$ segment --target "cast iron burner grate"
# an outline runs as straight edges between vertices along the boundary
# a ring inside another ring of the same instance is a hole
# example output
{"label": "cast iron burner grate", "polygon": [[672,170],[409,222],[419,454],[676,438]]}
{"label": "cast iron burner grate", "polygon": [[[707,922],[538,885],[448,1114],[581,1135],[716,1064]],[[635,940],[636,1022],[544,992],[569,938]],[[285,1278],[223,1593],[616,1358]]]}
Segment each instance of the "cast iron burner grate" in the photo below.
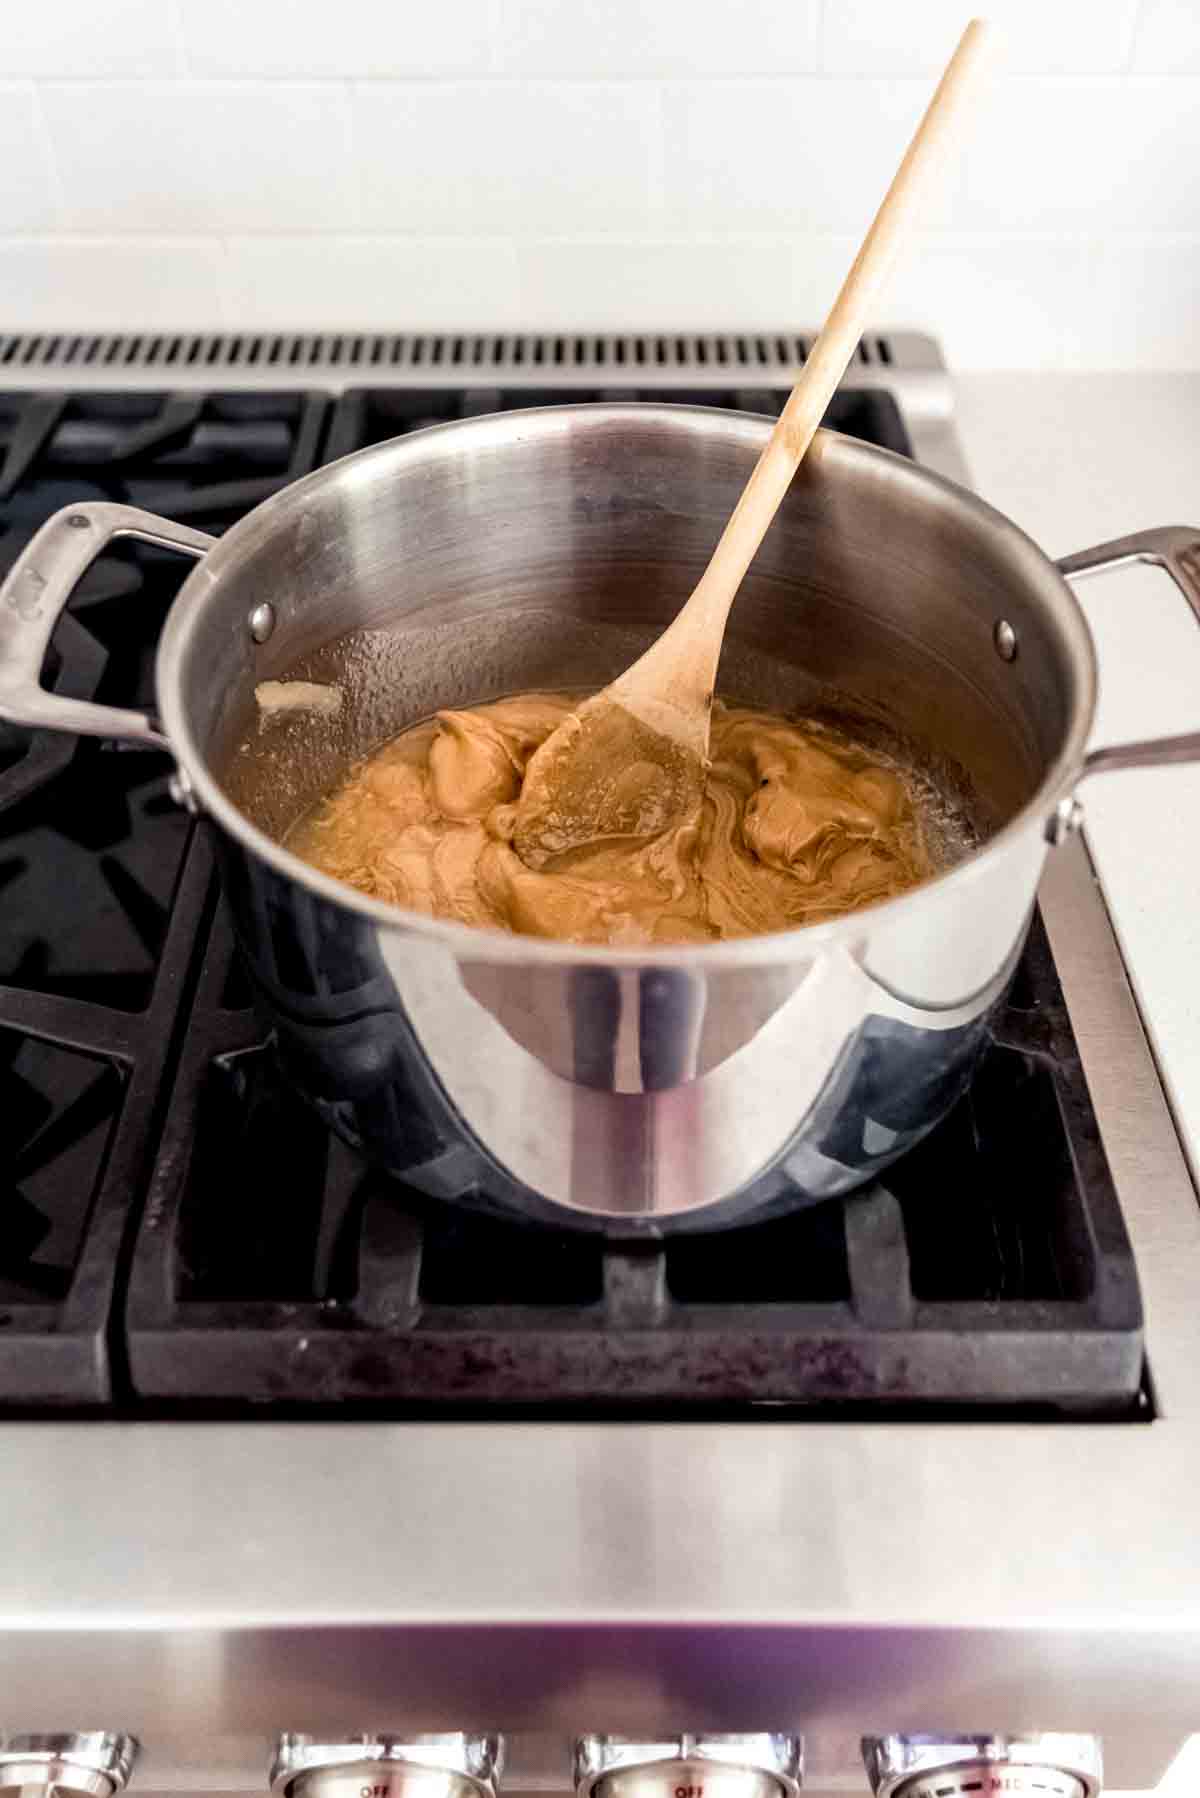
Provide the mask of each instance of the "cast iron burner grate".
{"label": "cast iron burner grate", "polygon": [[535,1407],[548,1413],[758,1405],[817,1407],[1012,1406],[1065,1414],[1134,1413],[1141,1374],[1140,1309],[1132,1259],[1040,920],[972,1091],[940,1129],[866,1194],[731,1232],[632,1245],[512,1223],[425,1198],[413,1187],[379,1174],[328,1132],[287,1089],[245,994],[224,909],[218,908],[131,1274],[126,1318],[132,1383],[142,1398],[292,1406]]}
{"label": "cast iron burner grate", "polygon": [[[168,798],[166,758],[45,732],[31,734],[0,723],[0,1403],[73,1404],[110,1399],[114,1380],[110,1319],[122,1245],[146,1179],[163,1093],[164,1063],[173,1044],[207,885],[205,867],[186,877],[191,822]],[[214,532],[315,463],[330,406],[322,395],[0,394],[0,575],[7,570],[39,524],[66,503],[86,498],[112,498],[192,518]],[[55,632],[43,679],[61,694],[148,707],[153,705],[153,655],[159,629],[187,567],[180,559],[140,547],[104,555],[81,584]]]}
{"label": "cast iron burner grate", "polygon": [[[339,399],[330,429],[326,460],[411,431],[455,420],[508,410],[564,404],[639,401],[699,406],[778,416],[787,397],[787,390],[766,386],[674,388],[654,392],[627,385],[612,384],[593,388],[529,387],[507,389],[493,386],[410,389],[401,388],[349,389]],[[823,425],[911,457],[912,447],[894,396],[885,390],[851,389],[837,392],[823,416]]]}
{"label": "cast iron burner grate", "polygon": [[[1044,936],[1036,932],[973,1092],[943,1128],[868,1194],[732,1233],[636,1247],[509,1223],[429,1199],[368,1169],[289,1094],[253,1012],[217,895],[208,845],[168,800],[163,758],[0,727],[0,1407],[113,1406],[125,1414],[202,1414],[254,1405],[264,1414],[419,1410],[459,1416],[510,1406],[551,1414],[794,1406],[893,1414],[906,1405],[1138,1416],[1142,1353],[1136,1274]],[[308,467],[371,441],[500,405],[642,397],[778,412],[785,394],[771,390],[389,390],[318,394],[0,394],[0,572],[49,513],[82,497],[124,499],[217,531]],[[140,546],[104,556],[82,584],[52,643],[44,678],[62,692],[148,706],[155,640],[187,565]],[[887,393],[839,394],[827,422],[908,452],[901,417]]]}

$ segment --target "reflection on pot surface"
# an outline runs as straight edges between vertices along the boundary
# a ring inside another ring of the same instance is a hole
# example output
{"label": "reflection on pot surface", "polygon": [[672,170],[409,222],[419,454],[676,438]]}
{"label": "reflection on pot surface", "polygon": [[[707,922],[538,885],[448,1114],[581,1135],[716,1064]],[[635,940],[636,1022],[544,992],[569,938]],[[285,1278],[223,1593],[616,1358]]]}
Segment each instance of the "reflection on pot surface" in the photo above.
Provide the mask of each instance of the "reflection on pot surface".
{"label": "reflection on pot surface", "polygon": [[764,965],[735,971],[562,965],[535,969],[450,954],[403,932],[383,930],[316,896],[282,892],[275,872],[225,841],[225,882],[248,963],[273,1015],[285,1068],[347,1140],[433,1194],[476,1186],[490,1201],[534,1216],[631,1228],[694,1221],[706,1227],[849,1191],[920,1139],[962,1093],[1010,971],[1006,962],[987,993],[930,1017],[889,993],[840,945],[791,967]]}

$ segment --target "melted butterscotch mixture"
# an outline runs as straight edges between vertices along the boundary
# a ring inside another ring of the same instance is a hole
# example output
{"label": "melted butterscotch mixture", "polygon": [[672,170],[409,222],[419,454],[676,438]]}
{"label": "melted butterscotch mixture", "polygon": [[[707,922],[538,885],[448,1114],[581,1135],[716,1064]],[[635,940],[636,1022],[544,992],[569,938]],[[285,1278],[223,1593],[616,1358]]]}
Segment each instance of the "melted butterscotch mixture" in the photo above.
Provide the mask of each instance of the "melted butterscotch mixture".
{"label": "melted butterscotch mixture", "polygon": [[818,921],[900,893],[934,871],[917,805],[907,782],[896,768],[831,729],[748,709],[714,706],[710,768],[700,812],[691,821],[650,841],[607,840],[579,849],[536,873],[524,865],[510,844],[527,759],[579,700],[537,693],[449,713],[405,732],[361,763],[290,831],[287,847],[324,872],[380,899],[435,916],[542,937],[611,945],[699,942],[771,932]]}

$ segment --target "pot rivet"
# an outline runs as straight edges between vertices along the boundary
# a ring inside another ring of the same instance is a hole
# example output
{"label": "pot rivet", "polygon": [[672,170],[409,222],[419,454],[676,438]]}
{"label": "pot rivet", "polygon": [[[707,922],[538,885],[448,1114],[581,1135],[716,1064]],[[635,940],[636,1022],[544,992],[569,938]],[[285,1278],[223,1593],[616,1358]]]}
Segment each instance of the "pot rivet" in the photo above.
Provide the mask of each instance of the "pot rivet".
{"label": "pot rivet", "polygon": [[71,528],[88,528],[90,524],[90,520],[85,514],[79,513],[73,513],[68,515],[66,522]]}
{"label": "pot rivet", "polygon": [[1005,619],[1001,619],[996,622],[993,633],[994,644],[997,652],[1003,660],[1010,662],[1015,660],[1018,650],[1018,642],[1014,627]]}
{"label": "pot rivet", "polygon": [[268,602],[263,602],[252,610],[248,619],[248,627],[254,642],[263,643],[269,639],[275,627],[276,620],[273,606]]}
{"label": "pot rivet", "polygon": [[1070,795],[1061,800],[1048,822],[1045,834],[1048,842],[1053,846],[1059,845],[1080,828],[1084,820],[1084,808],[1077,797]]}

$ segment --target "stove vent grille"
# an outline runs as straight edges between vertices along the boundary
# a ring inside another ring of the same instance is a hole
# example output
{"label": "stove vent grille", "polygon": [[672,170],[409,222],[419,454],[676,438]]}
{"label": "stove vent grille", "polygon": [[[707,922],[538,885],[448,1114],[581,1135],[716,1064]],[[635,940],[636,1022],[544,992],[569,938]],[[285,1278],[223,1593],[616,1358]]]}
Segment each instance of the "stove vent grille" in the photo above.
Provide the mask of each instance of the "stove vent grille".
{"label": "stove vent grille", "polygon": [[[719,335],[673,334],[537,334],[229,333],[207,334],[155,333],[86,334],[60,333],[0,335],[0,384],[24,385],[50,377],[64,384],[129,383],[131,377],[162,381],[235,379],[240,384],[272,385],[282,379],[291,384],[307,379],[459,385],[502,378],[506,384],[652,384],[744,382],[748,373],[778,381],[790,379],[806,358],[810,337],[789,332]],[[880,375],[897,364],[913,363],[896,344],[925,341],[902,334],[865,337],[858,347],[858,366]]]}

